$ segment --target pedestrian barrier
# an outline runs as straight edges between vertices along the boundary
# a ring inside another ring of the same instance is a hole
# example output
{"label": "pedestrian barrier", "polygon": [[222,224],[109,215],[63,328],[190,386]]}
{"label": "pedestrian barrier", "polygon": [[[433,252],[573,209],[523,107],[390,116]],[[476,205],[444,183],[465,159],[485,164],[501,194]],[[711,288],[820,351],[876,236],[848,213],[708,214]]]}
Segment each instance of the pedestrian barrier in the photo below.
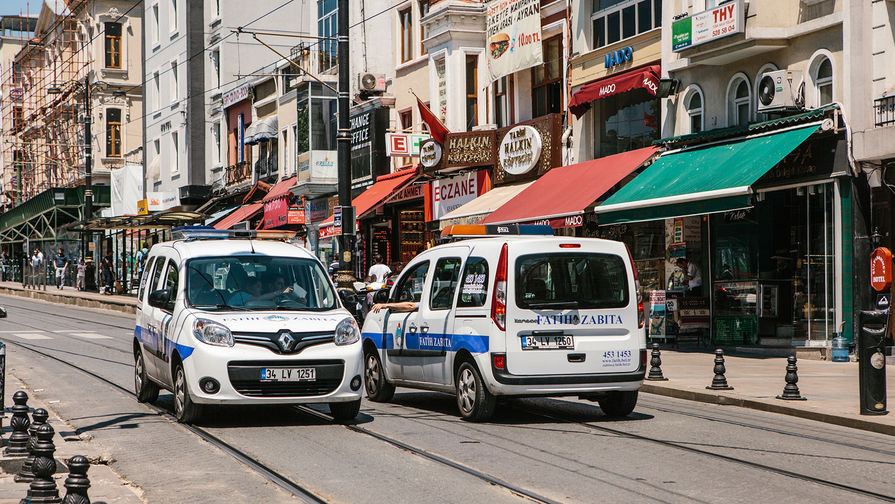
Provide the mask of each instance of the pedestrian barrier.
{"label": "pedestrian barrier", "polygon": [[62,502],[53,476],[56,472],[57,466],[54,455],[56,449],[53,440],[55,432],[50,423],[45,423],[36,430],[36,441],[31,449],[34,456],[32,467],[34,477],[31,482],[24,502],[48,504],[58,504]]}
{"label": "pedestrian barrier", "polygon": [[786,384],[782,394],[776,396],[777,399],[788,400],[806,400],[806,398],[801,396],[797,385],[798,379],[797,370],[797,360],[796,356],[792,355],[788,357],[787,362],[785,378]]}
{"label": "pedestrian barrier", "polygon": [[646,380],[653,381],[667,381],[661,369],[661,357],[658,343],[653,343],[650,363],[651,367]]}
{"label": "pedestrian barrier", "polygon": [[21,470],[16,474],[14,480],[17,482],[28,482],[33,481],[35,475],[33,471],[34,459],[34,447],[37,440],[37,430],[43,425],[47,423],[49,415],[45,409],[41,408],[36,408],[32,414],[32,422],[29,430],[30,436],[28,444],[29,454],[24,463]]}
{"label": "pedestrian barrier", "polygon": [[706,387],[706,389],[715,390],[732,390],[735,388],[728,385],[725,375],[726,370],[724,361],[723,350],[721,349],[716,349],[715,354],[713,372],[714,370],[714,376],[711,385]]}
{"label": "pedestrian barrier", "polygon": [[17,391],[13,396],[13,400],[14,404],[11,409],[12,413],[10,424],[12,431],[8,440],[6,448],[3,453],[5,456],[18,457],[25,457],[29,454],[28,447],[30,437],[28,432],[31,422],[28,416],[29,409],[27,405],[28,395],[23,391]]}

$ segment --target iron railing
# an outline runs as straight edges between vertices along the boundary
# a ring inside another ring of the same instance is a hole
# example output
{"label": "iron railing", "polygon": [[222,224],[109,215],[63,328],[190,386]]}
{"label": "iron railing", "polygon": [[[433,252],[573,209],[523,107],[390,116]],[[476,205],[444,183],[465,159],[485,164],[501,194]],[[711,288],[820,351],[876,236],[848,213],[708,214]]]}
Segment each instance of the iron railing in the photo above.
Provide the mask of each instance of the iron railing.
{"label": "iron railing", "polygon": [[252,174],[252,169],[250,164],[246,162],[241,162],[227,167],[227,185],[233,185],[242,182],[251,178]]}
{"label": "iron railing", "polygon": [[884,126],[892,124],[895,124],[895,95],[877,99],[874,101],[875,121],[875,126]]}

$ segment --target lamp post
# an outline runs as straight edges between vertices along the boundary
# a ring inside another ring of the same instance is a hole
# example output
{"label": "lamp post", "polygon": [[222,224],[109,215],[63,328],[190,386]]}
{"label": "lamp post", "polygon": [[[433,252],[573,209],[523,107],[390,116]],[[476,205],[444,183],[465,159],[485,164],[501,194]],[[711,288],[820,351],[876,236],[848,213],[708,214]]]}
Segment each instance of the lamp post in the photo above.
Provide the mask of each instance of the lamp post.
{"label": "lamp post", "polygon": [[[85,100],[85,129],[84,133],[85,137],[85,189],[84,204],[85,208],[84,220],[87,221],[92,217],[93,207],[92,174],[92,137],[91,128],[92,124],[89,81],[89,74],[84,76]],[[88,230],[84,232],[84,242],[82,249],[85,259],[89,249],[89,245],[92,240],[92,233]]]}
{"label": "lamp post", "polygon": [[351,204],[351,174],[350,159],[351,137],[349,119],[349,44],[348,40],[349,30],[349,0],[338,0],[337,8],[338,24],[338,123],[337,146],[338,176],[338,203],[340,207],[341,223],[339,269],[337,280],[340,286],[348,286],[354,279],[355,259],[353,252],[355,224],[354,208]]}

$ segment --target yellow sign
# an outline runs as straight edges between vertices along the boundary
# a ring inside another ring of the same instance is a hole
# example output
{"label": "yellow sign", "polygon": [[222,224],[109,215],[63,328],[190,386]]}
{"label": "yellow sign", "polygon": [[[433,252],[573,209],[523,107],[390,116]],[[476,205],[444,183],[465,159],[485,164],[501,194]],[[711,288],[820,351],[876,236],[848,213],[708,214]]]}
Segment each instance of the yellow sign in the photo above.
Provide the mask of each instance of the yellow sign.
{"label": "yellow sign", "polygon": [[138,211],[138,215],[148,215],[149,213],[148,207],[148,203],[146,199],[140,199],[142,200],[138,200],[137,205]]}

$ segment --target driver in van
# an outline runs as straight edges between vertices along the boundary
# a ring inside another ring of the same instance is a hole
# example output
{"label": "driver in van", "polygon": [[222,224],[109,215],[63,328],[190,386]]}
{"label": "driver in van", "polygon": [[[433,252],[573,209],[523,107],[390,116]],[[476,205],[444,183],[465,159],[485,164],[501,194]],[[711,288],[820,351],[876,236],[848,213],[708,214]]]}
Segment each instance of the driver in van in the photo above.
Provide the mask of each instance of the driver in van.
{"label": "driver in van", "polygon": [[403,301],[405,302],[383,303],[378,303],[373,305],[371,309],[372,312],[377,313],[383,309],[390,309],[397,312],[405,312],[416,311],[418,308],[418,303],[410,301]]}

